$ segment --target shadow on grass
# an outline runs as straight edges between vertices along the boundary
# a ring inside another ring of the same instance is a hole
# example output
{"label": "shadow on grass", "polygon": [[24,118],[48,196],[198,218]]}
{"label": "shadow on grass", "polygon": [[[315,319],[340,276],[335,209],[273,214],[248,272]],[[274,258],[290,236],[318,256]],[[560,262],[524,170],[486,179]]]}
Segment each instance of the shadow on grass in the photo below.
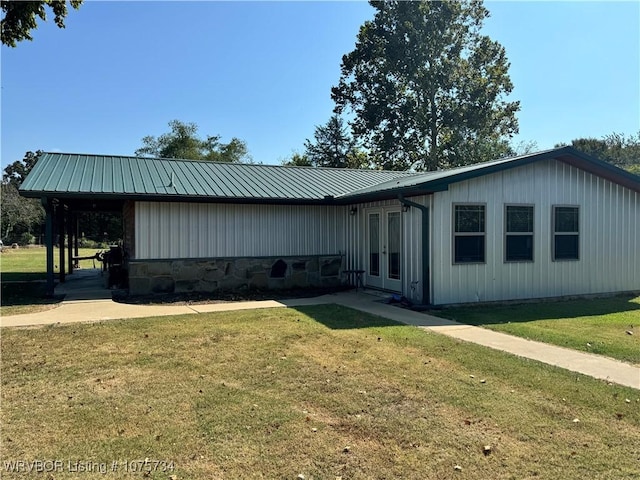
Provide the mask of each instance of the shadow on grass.
{"label": "shadow on grass", "polygon": [[291,308],[310,317],[314,320],[333,330],[362,329],[369,328],[395,326],[404,326],[404,325],[389,319],[364,313],[350,308],[338,305],[331,304],[327,305],[304,306]]}
{"label": "shadow on grass", "polygon": [[435,315],[468,324],[480,326],[484,325],[528,322],[532,321],[597,316],[633,311],[640,311],[640,301],[633,301],[637,297],[630,294],[610,297],[559,301],[551,301],[506,305],[481,306],[469,307],[456,307],[430,312]]}
{"label": "shadow on grass", "polygon": [[2,272],[1,276],[3,285],[6,282],[19,282],[42,281],[46,281],[46,273],[38,272]]}
{"label": "shadow on grass", "polygon": [[65,295],[59,295],[52,297],[46,297],[46,284],[43,282],[21,282],[5,283],[5,277],[3,274],[2,289],[2,307],[15,306],[38,305],[47,305],[60,303]]}
{"label": "shadow on grass", "polygon": [[344,291],[350,289],[342,287],[306,288],[271,290],[247,289],[225,290],[217,290],[213,292],[187,292],[160,294],[138,295],[131,295],[126,292],[114,293],[113,300],[119,303],[143,305],[166,304],[178,303],[189,304],[254,301],[275,300],[283,300],[297,298],[310,298]]}

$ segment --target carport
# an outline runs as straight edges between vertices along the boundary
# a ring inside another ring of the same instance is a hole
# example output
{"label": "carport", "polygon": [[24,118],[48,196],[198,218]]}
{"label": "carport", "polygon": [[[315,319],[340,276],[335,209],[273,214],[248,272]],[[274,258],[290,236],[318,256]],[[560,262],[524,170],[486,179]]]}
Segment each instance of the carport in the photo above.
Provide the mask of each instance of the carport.
{"label": "carport", "polygon": [[[64,284],[67,275],[73,274],[79,255],[79,247],[80,229],[79,214],[83,212],[101,213],[106,212],[123,214],[124,200],[107,200],[95,198],[87,194],[79,196],[52,196],[48,195],[40,197],[45,211],[46,285],[47,295],[53,295],[55,286],[55,274],[54,270],[55,260],[54,244],[57,235],[59,242],[58,261],[59,268],[58,281]],[[26,196],[35,196],[33,195],[25,195],[25,191],[20,193]]]}

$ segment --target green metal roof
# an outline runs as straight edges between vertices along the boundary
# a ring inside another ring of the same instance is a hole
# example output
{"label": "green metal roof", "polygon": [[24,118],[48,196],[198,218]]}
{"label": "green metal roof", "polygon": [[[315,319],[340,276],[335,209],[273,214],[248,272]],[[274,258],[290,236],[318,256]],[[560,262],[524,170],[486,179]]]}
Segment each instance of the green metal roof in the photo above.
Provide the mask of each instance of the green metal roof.
{"label": "green metal roof", "polygon": [[582,153],[570,146],[541,152],[446,170],[422,173],[386,171],[237,164],[171,159],[53,153],[44,153],[20,188],[21,195],[33,197],[75,198],[204,201],[222,201],[252,203],[348,203],[394,198],[401,194],[407,196],[446,190],[450,184],[543,160],[556,159],[640,192],[640,177]]}
{"label": "green metal roof", "polygon": [[84,196],[171,200],[176,198],[196,200],[216,199],[221,200],[303,202],[329,202],[333,197],[408,175],[406,172],[256,165],[170,159],[54,153],[44,153],[20,188],[22,195],[35,197],[50,196],[59,198]]}

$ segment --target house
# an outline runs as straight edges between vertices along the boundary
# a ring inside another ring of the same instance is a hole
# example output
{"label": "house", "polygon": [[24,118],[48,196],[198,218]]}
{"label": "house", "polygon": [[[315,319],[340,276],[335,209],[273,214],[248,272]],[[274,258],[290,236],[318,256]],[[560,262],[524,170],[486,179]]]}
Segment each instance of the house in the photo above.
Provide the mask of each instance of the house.
{"label": "house", "polygon": [[640,178],[567,146],[547,151],[441,171],[420,173],[214,163],[182,160],[53,153],[44,153],[19,190],[23,196],[41,198],[47,212],[49,281],[53,284],[53,222],[73,238],[74,211],[114,209],[123,213],[131,294],[242,288],[287,288],[337,285],[348,280],[345,271],[361,270],[365,286],[402,294],[416,303],[438,305],[640,291]]}

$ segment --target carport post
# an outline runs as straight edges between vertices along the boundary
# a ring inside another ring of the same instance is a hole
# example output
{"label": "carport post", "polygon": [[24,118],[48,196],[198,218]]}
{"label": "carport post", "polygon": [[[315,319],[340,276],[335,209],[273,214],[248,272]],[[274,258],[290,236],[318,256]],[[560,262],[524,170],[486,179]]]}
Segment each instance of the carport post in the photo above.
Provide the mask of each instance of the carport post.
{"label": "carport post", "polygon": [[[77,214],[75,214],[73,218],[75,232],[74,239],[74,247],[75,257],[79,257],[79,237],[80,233],[79,228],[79,219]],[[79,268],[79,261],[76,261],[75,264],[76,268]]]}
{"label": "carport post", "polygon": [[53,209],[50,198],[42,197],[41,201],[46,213],[45,222],[45,235],[46,257],[46,296],[53,296],[54,292],[54,261],[53,238]]}
{"label": "carport post", "polygon": [[65,211],[64,204],[60,203],[58,205],[58,220],[59,224],[58,226],[59,248],[59,279],[60,283],[65,283],[65,244],[64,240],[65,232]]}
{"label": "carport post", "polygon": [[68,257],[67,261],[68,267],[68,273],[73,275],[73,229],[74,231],[73,224],[73,214],[70,207],[67,214],[67,228],[68,250]]}

